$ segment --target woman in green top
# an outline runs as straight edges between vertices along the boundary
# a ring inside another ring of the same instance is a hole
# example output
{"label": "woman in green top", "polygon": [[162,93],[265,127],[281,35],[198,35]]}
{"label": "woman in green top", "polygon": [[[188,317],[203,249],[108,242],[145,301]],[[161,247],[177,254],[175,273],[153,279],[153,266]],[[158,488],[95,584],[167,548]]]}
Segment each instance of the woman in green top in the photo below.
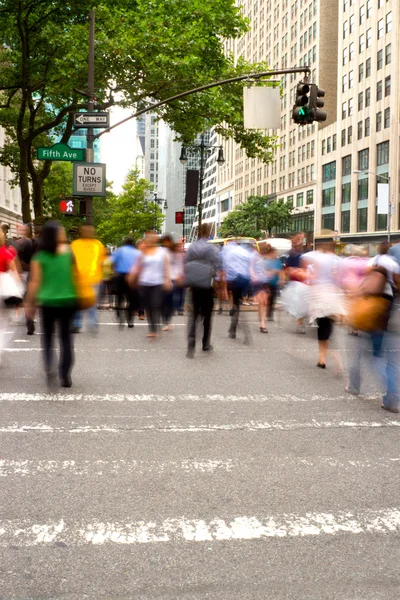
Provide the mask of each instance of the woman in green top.
{"label": "woman in green top", "polygon": [[58,321],[60,336],[60,350],[59,373],[62,387],[71,387],[71,373],[73,362],[73,351],[71,329],[72,318],[77,308],[77,294],[74,281],[74,264],[72,252],[66,238],[65,230],[59,222],[49,221],[43,226],[38,251],[34,256],[31,265],[30,278],[26,300],[28,313],[33,317],[36,303],[41,306],[41,313],[45,370],[48,380],[52,379],[53,343],[55,325]]}

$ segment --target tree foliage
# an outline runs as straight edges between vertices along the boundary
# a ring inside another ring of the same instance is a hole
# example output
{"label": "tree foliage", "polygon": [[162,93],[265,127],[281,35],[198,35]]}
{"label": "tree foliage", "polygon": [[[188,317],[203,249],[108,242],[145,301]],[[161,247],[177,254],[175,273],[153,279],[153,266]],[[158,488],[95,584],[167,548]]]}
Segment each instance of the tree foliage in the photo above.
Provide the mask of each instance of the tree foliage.
{"label": "tree foliage", "polygon": [[150,199],[152,186],[147,180],[140,178],[137,170],[131,170],[128,175],[121,194],[107,201],[97,229],[98,236],[105,244],[118,245],[128,234],[136,240],[140,239],[146,231],[154,229],[160,230],[164,219],[164,215],[156,201]]}
{"label": "tree foliage", "polygon": [[289,223],[292,210],[292,205],[281,200],[277,201],[268,202],[268,196],[250,196],[246,203],[238,206],[228,214],[221,225],[219,233],[220,237],[238,236],[262,238],[273,233],[276,228],[285,226]]}
{"label": "tree foliage", "polygon": [[[67,0],[2,0],[0,4],[0,124],[6,129],[6,144],[0,155],[0,163],[10,166],[21,189],[24,221],[29,220],[31,190],[36,218],[43,213],[43,183],[49,174],[52,162],[35,162],[35,149],[40,145],[50,145],[57,136],[66,144],[72,133],[72,113],[85,108],[85,100],[74,89],[87,90],[88,12],[93,6],[96,11],[96,40],[95,83],[98,106],[106,109],[117,104],[137,109],[200,85],[244,73],[265,70],[265,64],[250,65],[242,59],[235,65],[231,56],[224,53],[223,40],[242,37],[248,26],[234,0]],[[158,115],[170,124],[182,141],[190,143],[198,133],[214,125],[224,137],[232,137],[245,148],[248,155],[270,160],[275,140],[258,131],[245,130],[243,126],[242,103],[242,84],[231,84],[172,102],[158,110]]]}

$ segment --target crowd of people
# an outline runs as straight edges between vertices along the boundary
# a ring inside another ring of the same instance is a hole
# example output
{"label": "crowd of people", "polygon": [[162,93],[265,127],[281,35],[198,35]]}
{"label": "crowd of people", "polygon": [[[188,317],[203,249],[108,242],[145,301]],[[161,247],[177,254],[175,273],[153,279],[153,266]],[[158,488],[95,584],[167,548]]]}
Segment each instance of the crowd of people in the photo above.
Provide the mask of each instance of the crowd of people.
{"label": "crowd of people", "polygon": [[329,345],[335,324],[346,326],[353,345],[350,355],[348,393],[360,394],[362,355],[371,355],[379,375],[385,377],[386,391],[381,407],[393,412],[399,411],[398,368],[395,351],[388,351],[396,328],[393,306],[400,280],[400,245],[381,244],[377,255],[370,259],[363,247],[352,246],[346,258],[337,256],[334,242],[324,241],[314,251],[303,252],[301,235],[292,239],[292,248],[284,263],[271,245],[242,245],[233,239],[220,248],[209,243],[209,227],[203,223],[198,238],[185,252],[181,242],[175,242],[171,236],[149,231],[136,244],[130,236],[113,252],[96,239],[94,227],[88,225],[82,226],[79,238],[70,243],[60,222],[50,221],[44,224],[39,239],[31,237],[28,226],[20,225],[16,239],[10,240],[4,228],[0,233],[0,353],[8,343],[7,334],[11,311],[15,311],[14,317],[23,310],[28,334],[33,336],[38,306],[40,311],[45,373],[49,381],[55,378],[54,351],[54,333],[58,325],[60,344],[59,375],[62,387],[70,387],[73,362],[73,336],[81,331],[85,314],[89,329],[95,333],[99,326],[97,307],[104,295],[115,296],[115,312],[120,327],[133,328],[135,316],[148,322],[147,338],[156,339],[162,331],[171,331],[173,314],[183,315],[185,299],[190,307],[186,357],[195,358],[197,325],[202,322],[202,352],[212,352],[211,335],[215,297],[219,302],[219,314],[225,302],[229,302],[228,338],[235,339],[239,334],[246,345],[252,343],[249,323],[241,315],[241,309],[248,299],[258,308],[260,334],[268,334],[267,322],[273,321],[277,299],[281,293],[281,304],[296,321],[296,333],[305,334],[307,323],[317,328],[318,346],[317,368],[326,369],[328,357],[332,357],[337,371],[342,369],[340,357]]}

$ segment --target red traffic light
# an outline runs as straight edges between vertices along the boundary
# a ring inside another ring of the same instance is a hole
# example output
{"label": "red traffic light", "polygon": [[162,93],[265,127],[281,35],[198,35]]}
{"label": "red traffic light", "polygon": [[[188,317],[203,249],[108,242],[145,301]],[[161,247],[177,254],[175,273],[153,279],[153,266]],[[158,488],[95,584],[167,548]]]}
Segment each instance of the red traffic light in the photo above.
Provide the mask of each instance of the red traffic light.
{"label": "red traffic light", "polygon": [[64,199],[59,202],[59,207],[61,214],[69,215],[73,215],[74,213],[74,200],[70,199]]}

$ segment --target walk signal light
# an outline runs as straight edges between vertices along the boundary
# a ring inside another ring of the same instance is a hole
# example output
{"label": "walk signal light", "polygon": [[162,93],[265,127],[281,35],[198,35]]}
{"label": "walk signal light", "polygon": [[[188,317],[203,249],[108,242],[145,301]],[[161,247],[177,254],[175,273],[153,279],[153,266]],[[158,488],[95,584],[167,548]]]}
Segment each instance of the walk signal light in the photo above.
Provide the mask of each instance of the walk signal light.
{"label": "walk signal light", "polygon": [[296,99],[295,104],[293,108],[292,115],[294,122],[298,124],[307,124],[312,123],[313,120],[310,107],[310,85],[304,82],[300,82],[297,86],[296,91]]}
{"label": "walk signal light", "polygon": [[322,122],[326,121],[327,117],[327,111],[321,110],[324,106],[324,102],[323,98],[325,97],[325,91],[318,88],[317,84],[311,84],[310,101],[310,106],[313,118],[313,120],[318,122]]}
{"label": "walk signal light", "polygon": [[61,214],[68,215],[74,215],[75,210],[74,201],[71,199],[61,199],[59,203],[59,207]]}

